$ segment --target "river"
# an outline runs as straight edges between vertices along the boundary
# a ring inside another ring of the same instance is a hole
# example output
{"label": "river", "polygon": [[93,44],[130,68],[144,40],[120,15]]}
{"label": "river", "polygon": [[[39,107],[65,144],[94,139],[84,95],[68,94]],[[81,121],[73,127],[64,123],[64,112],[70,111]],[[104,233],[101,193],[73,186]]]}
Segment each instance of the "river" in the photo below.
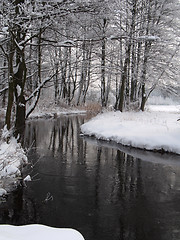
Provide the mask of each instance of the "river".
{"label": "river", "polygon": [[167,154],[154,153],[146,151],[129,148],[111,142],[99,141],[95,139],[81,136],[80,131],[80,125],[86,121],[86,116],[63,116],[57,119],[39,120],[29,121],[26,126],[24,145],[27,149],[30,163],[24,174],[30,174],[32,178],[32,182],[27,182],[13,193],[9,195],[6,202],[0,204],[0,223],[5,223],[18,225],[36,223],[44,224],[49,226],[74,228],[80,231],[87,240],[176,240],[180,239],[180,156]]}

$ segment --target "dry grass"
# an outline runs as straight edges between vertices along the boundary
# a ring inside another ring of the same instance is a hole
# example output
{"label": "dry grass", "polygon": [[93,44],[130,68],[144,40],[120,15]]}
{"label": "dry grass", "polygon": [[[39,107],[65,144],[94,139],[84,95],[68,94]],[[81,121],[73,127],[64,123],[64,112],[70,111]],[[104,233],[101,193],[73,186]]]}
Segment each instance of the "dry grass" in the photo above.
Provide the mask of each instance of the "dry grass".
{"label": "dry grass", "polygon": [[95,114],[100,113],[102,110],[102,108],[100,104],[96,102],[90,102],[88,103],[83,106],[81,106],[81,108],[86,110],[87,112]]}

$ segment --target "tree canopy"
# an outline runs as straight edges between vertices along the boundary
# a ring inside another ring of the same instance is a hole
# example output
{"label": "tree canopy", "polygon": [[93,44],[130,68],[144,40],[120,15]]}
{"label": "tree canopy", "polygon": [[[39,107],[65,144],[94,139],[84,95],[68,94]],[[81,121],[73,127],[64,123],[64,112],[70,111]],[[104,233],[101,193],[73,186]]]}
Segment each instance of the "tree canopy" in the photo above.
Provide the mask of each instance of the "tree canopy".
{"label": "tree canopy", "polygon": [[0,56],[1,60],[0,71],[0,79],[2,106],[6,108],[6,116],[5,123],[8,129],[14,127],[16,136],[20,133],[25,124],[25,120],[35,108],[37,104],[44,86],[54,87],[54,100],[57,104],[62,98],[69,104],[79,105],[85,103],[90,89],[96,88],[99,92],[99,101],[102,107],[107,107],[110,94],[114,96],[114,108],[121,111],[125,109],[136,108],[143,110],[150,93],[158,86],[167,91],[176,93],[178,87],[179,61],[178,57],[179,47],[179,1],[175,0],[132,0],[128,1],[122,0],[105,1],[95,0],[84,1],[80,0],[53,0],[49,1],[41,0],[1,0],[0,5]]}

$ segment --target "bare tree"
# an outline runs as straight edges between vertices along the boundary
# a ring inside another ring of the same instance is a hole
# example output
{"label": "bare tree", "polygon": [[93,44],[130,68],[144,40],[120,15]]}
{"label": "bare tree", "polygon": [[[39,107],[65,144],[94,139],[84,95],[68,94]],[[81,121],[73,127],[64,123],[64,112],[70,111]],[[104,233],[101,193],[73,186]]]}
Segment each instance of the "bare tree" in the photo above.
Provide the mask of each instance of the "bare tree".
{"label": "bare tree", "polygon": [[[23,131],[26,117],[32,112],[36,105],[40,95],[40,91],[46,82],[52,79],[53,71],[50,69],[42,74],[43,70],[45,72],[45,60],[43,66],[43,57],[45,57],[47,52],[47,46],[51,46],[53,44],[54,47],[63,46],[63,43],[53,42],[47,38],[48,35],[53,27],[58,25],[61,19],[69,14],[83,12],[91,11],[91,7],[90,3],[77,3],[73,1],[53,1],[49,2],[45,1],[31,1],[21,0],[11,1],[10,0],[1,2],[2,11],[1,12],[1,22],[2,36],[0,42],[1,51],[8,63],[8,99],[5,124],[9,130],[12,125],[12,109],[15,96],[15,100],[15,130],[16,136]],[[25,98],[26,92],[26,85],[28,77],[27,74],[27,70],[28,64],[33,63],[32,58],[28,53],[28,49],[33,49],[33,48],[37,50],[37,54],[34,53],[34,57],[36,64],[36,69],[33,77],[31,73],[30,80],[35,79],[34,89],[30,89],[32,90],[29,97]],[[27,101],[34,98],[27,114],[26,113],[26,105]],[[8,49],[5,48],[8,44]],[[46,79],[42,80],[47,75]]]}

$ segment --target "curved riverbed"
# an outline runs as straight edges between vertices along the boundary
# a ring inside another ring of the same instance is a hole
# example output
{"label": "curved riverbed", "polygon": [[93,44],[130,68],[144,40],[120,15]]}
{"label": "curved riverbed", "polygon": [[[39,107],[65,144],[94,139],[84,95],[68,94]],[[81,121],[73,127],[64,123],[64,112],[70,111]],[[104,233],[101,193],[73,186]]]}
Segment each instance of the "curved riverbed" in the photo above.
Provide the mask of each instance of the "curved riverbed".
{"label": "curved riverbed", "polygon": [[24,187],[9,195],[6,203],[1,203],[0,208],[0,223],[6,223],[19,225],[33,223],[39,223],[55,227],[63,227],[74,228],[78,230],[82,233],[86,240],[117,240],[121,239],[130,240],[157,240],[176,240],[180,238],[180,157],[176,155],[154,153],[123,147],[121,145],[98,141],[91,138],[84,138],[80,136],[80,125],[86,121],[86,116],[63,116],[57,119],[41,120],[30,121],[27,125],[24,144],[29,150],[29,160],[31,164],[27,172],[33,178],[33,182],[26,182]]}

